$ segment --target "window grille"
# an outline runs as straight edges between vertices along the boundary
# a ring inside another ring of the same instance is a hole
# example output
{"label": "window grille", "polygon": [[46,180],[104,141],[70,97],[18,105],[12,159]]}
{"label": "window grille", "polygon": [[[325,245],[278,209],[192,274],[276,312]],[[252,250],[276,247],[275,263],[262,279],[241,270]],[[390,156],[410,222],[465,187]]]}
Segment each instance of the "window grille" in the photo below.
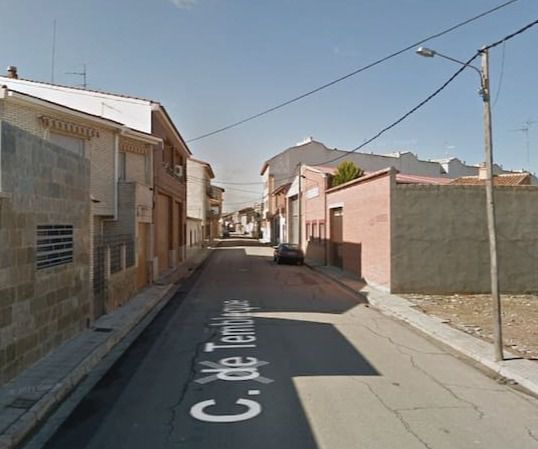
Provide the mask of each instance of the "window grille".
{"label": "window grille", "polygon": [[36,239],[37,244],[36,259],[36,268],[39,270],[55,266],[73,262],[73,225],[38,225]]}

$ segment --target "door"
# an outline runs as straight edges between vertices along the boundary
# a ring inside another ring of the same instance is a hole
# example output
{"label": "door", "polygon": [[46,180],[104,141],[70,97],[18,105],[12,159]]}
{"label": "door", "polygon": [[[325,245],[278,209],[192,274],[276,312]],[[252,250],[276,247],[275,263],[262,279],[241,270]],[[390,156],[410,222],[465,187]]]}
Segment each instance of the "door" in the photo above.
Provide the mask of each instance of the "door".
{"label": "door", "polygon": [[137,275],[137,289],[140,289],[144,287],[148,284],[148,263],[147,259],[148,237],[148,229],[149,225],[145,223],[138,223],[138,241],[137,254],[138,258]]}
{"label": "door", "polygon": [[157,219],[156,226],[158,267],[159,273],[166,271],[169,267],[170,232],[170,222],[171,218],[170,209],[170,199],[167,195],[158,194],[157,199]]}
{"label": "door", "polygon": [[330,210],[330,264],[341,269],[343,268],[343,208],[335,208]]}

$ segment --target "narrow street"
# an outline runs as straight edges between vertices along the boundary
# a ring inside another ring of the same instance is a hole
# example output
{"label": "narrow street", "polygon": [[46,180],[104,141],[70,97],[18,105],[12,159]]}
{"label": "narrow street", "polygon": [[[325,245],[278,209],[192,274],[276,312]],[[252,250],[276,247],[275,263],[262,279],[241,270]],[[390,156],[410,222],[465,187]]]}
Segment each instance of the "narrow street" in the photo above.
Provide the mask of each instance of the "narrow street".
{"label": "narrow street", "polygon": [[48,442],[46,449],[171,448],[206,449],[272,448],[285,449],[369,449],[538,448],[538,400],[493,380],[414,331],[368,307],[365,303],[305,266],[277,265],[272,260],[272,249],[247,240],[228,240],[216,249],[200,272],[193,276],[89,394]]}

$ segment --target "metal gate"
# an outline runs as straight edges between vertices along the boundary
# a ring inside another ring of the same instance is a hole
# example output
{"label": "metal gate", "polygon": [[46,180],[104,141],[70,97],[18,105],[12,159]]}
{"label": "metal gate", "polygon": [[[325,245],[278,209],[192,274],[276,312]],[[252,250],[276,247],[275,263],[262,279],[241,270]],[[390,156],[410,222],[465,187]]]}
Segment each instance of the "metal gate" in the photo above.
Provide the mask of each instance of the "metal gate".
{"label": "metal gate", "polygon": [[343,208],[336,208],[330,211],[330,264],[339,268],[343,268]]}

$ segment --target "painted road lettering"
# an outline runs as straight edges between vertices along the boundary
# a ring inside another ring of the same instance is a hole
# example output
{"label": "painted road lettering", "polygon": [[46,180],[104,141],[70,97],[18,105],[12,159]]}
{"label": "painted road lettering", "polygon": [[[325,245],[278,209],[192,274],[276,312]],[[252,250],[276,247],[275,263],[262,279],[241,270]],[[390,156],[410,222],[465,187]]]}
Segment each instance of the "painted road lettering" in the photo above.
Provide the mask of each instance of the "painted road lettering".
{"label": "painted road lettering", "polygon": [[[249,301],[233,299],[224,301],[223,311],[219,316],[211,319],[210,326],[215,327],[219,336],[217,342],[209,342],[204,345],[204,352],[209,353],[222,350],[234,350],[255,349],[257,340],[254,318],[251,313],[260,308],[250,306]],[[199,362],[199,365],[203,366],[199,373],[207,375],[197,378],[195,382],[202,385],[217,381],[222,381],[232,385],[228,382],[253,381],[264,384],[269,384],[274,381],[260,374],[259,368],[267,365],[270,363],[251,356],[234,355],[222,358],[217,361],[208,360]],[[249,399],[240,398],[235,401],[235,405],[242,406],[243,410],[237,413],[227,414],[212,413],[212,408],[217,405],[217,401],[213,399],[204,400],[193,405],[190,410],[190,415],[197,420],[212,423],[228,423],[246,421],[259,416],[262,412],[262,407],[259,402]],[[261,396],[261,390],[248,389],[248,396]]]}
{"label": "painted road lettering", "polygon": [[216,405],[216,401],[212,399],[197,403],[191,408],[190,415],[201,421],[216,423],[228,423],[244,421],[251,419],[259,415],[262,411],[261,405],[256,401],[245,399],[239,399],[235,402],[237,405],[241,405],[247,408],[247,411],[241,413],[228,415],[217,415],[206,412],[206,409],[212,406]]}

